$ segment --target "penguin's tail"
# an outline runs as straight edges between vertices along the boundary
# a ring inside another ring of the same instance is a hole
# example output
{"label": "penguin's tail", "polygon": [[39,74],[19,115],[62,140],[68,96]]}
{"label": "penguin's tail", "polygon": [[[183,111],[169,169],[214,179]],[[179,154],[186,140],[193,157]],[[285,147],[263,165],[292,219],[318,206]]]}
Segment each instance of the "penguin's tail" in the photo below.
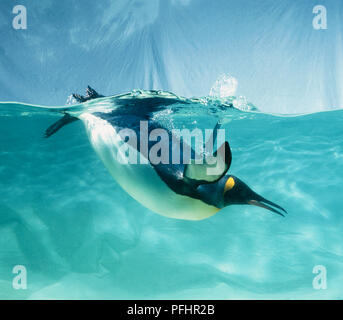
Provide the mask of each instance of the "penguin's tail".
{"label": "penguin's tail", "polygon": [[[48,138],[59,130],[66,125],[78,120],[80,120],[78,118],[74,117],[69,114],[66,113],[62,118],[51,125],[45,132],[44,137]],[[82,103],[91,100],[99,98],[104,97],[104,96],[97,93],[94,89],[89,86],[87,86],[86,91],[86,95],[82,96],[78,94],[72,94],[73,97],[77,102]]]}

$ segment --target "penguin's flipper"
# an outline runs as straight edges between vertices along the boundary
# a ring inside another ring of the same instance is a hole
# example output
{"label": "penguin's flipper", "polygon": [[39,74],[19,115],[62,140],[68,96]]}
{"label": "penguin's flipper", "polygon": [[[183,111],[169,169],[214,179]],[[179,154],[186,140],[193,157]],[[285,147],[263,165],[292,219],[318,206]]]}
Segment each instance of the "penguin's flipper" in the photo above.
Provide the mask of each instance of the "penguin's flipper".
{"label": "penguin's flipper", "polygon": [[231,150],[228,142],[226,140],[217,150],[210,159],[204,159],[203,163],[198,164],[193,160],[191,164],[185,165],[183,176],[184,178],[194,184],[201,184],[212,183],[222,178],[226,173],[229,169],[231,164],[232,158]]}
{"label": "penguin's flipper", "polygon": [[54,134],[55,133],[64,126],[73,122],[80,119],[70,116],[69,114],[65,114],[64,117],[63,117],[49,127],[45,132],[44,137],[47,138]]}

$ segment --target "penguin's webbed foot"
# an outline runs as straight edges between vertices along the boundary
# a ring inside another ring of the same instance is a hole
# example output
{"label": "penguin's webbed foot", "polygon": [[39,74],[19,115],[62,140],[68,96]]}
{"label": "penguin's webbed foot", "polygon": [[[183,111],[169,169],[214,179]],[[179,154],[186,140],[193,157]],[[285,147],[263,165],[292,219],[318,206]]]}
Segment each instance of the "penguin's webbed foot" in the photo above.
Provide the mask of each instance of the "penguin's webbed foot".
{"label": "penguin's webbed foot", "polygon": [[77,100],[77,102],[81,103],[86,101],[84,97],[78,94],[72,94],[73,98]]}
{"label": "penguin's webbed foot", "polygon": [[82,96],[78,94],[72,94],[73,98],[74,98],[78,101],[77,102],[81,103],[94,99],[102,97],[104,97],[104,96],[97,93],[94,89],[89,86],[87,86],[86,91],[86,95],[84,96]]}

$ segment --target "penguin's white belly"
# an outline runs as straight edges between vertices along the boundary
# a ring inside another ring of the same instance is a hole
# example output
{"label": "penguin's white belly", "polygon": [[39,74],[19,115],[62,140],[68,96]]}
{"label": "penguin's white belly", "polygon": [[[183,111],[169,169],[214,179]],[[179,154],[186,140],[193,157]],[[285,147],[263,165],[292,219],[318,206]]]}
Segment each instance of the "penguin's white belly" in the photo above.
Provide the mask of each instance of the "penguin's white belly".
{"label": "penguin's white belly", "polygon": [[[177,194],[166,185],[150,164],[139,164],[140,158],[136,157],[138,164],[130,164],[122,163],[121,159],[127,157],[122,155],[123,145],[123,141],[112,125],[106,121],[91,114],[85,113],[79,117],[84,122],[91,144],[113,177],[126,192],[146,207],[155,212],[164,216],[181,219],[192,220],[199,220],[207,218],[215,214],[219,209],[213,206],[208,205],[201,201],[193,198]],[[127,147],[133,155],[137,155],[137,151],[129,146]]]}

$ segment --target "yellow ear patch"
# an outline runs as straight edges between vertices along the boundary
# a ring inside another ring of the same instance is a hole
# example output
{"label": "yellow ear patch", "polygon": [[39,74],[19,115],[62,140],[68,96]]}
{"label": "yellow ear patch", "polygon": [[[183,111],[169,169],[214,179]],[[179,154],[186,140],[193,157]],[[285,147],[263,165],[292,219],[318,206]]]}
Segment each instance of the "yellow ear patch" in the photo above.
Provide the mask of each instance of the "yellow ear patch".
{"label": "yellow ear patch", "polygon": [[230,190],[234,187],[235,183],[234,179],[231,176],[226,182],[224,188],[224,194],[229,190]]}

